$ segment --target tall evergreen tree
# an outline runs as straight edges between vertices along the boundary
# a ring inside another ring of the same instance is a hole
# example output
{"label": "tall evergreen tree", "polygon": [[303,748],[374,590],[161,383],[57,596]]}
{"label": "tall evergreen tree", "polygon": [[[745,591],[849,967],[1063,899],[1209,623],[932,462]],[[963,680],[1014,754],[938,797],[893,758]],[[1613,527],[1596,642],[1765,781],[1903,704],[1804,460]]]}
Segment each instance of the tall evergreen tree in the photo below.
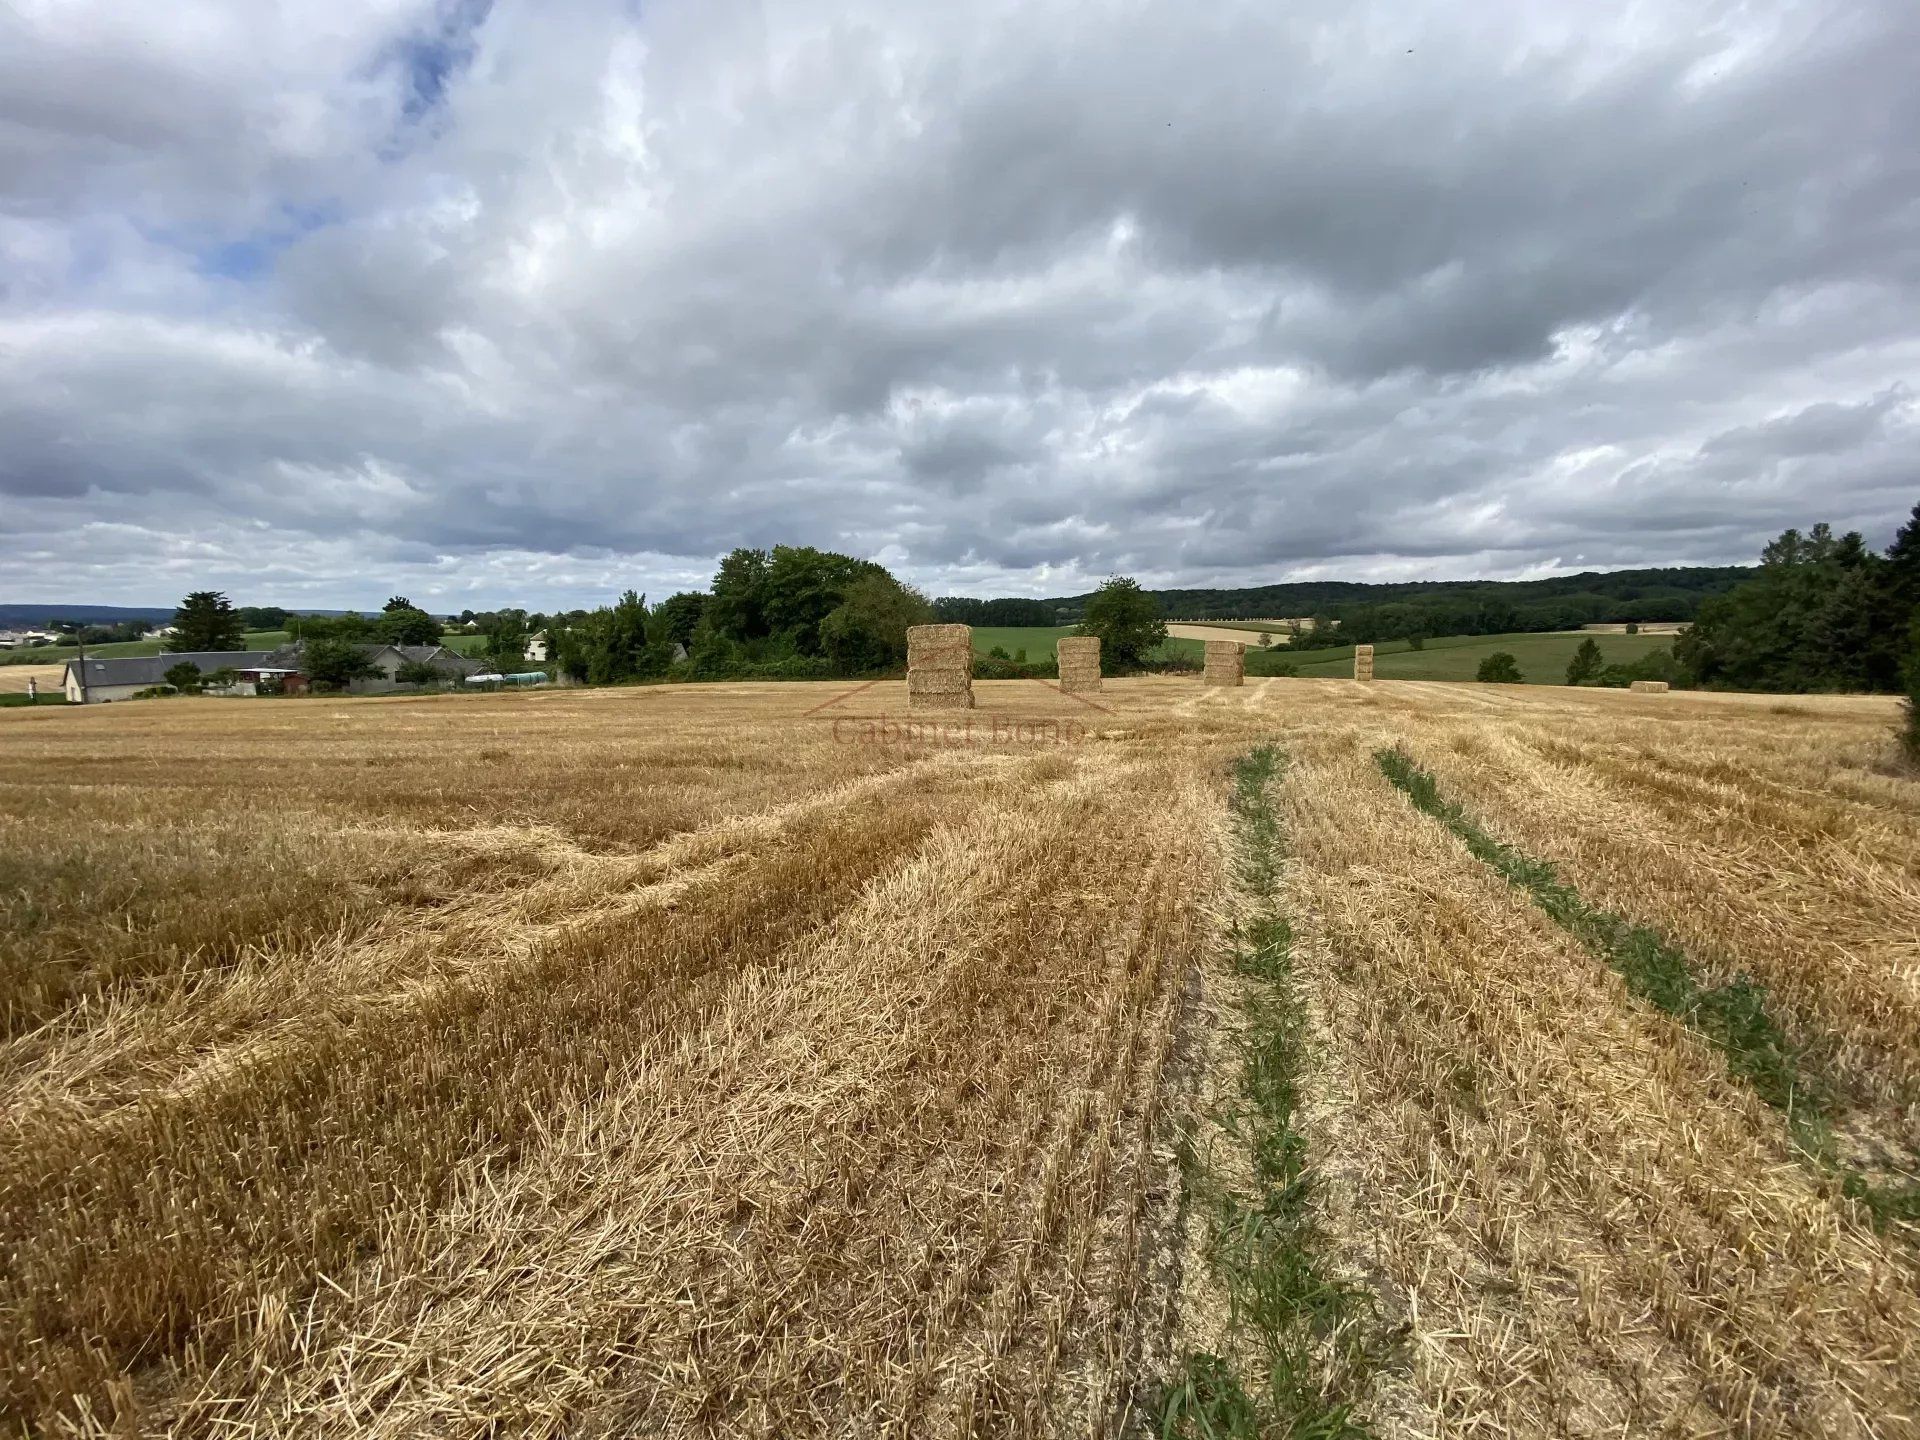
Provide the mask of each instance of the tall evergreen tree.
{"label": "tall evergreen tree", "polygon": [[237,651],[244,647],[244,625],[241,617],[224,593],[210,591],[190,592],[175,612],[172,623],[177,632],[166,641],[165,648],[170,652]]}
{"label": "tall evergreen tree", "polygon": [[1568,686],[1588,685],[1596,681],[1605,666],[1604,658],[1596,640],[1590,636],[1582,641],[1568,665],[1565,681]]}

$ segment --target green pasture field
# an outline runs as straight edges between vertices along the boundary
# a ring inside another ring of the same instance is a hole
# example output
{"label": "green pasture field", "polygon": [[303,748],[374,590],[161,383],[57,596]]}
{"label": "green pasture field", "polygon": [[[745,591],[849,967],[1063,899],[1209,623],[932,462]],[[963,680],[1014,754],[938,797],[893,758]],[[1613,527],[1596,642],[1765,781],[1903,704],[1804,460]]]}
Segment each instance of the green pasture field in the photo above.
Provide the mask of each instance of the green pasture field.
{"label": "green pasture field", "polygon": [[[1513,655],[1526,683],[1564,685],[1566,668],[1583,639],[1594,638],[1606,664],[1629,663],[1670,645],[1672,636],[1610,634],[1588,635],[1577,632],[1535,632],[1480,636],[1437,637],[1427,641],[1423,650],[1415,651],[1404,641],[1383,642],[1375,646],[1375,674],[1378,679],[1472,681],[1480,661],[1501,650]],[[1296,652],[1288,657],[1299,676],[1323,678],[1352,676],[1352,646]],[[1254,657],[1249,651],[1248,674],[1257,673]]]}
{"label": "green pasture field", "polygon": [[[34,648],[17,648],[0,652],[0,664],[59,664],[76,657],[79,652],[76,646],[46,646]],[[157,638],[138,641],[100,644],[85,647],[89,658],[107,658],[157,655],[163,653],[165,643]],[[246,631],[242,648],[248,650],[269,650],[285,643],[289,637],[286,630]]]}
{"label": "green pasture field", "polygon": [[[1573,653],[1585,638],[1595,639],[1607,664],[1630,662],[1671,644],[1672,636],[1609,634],[1588,635],[1578,632],[1527,632],[1496,635],[1437,637],[1416,652],[1406,641],[1383,642],[1375,646],[1375,674],[1380,679],[1472,681],[1481,659],[1500,650],[1513,654],[1527,684],[1562,684]],[[1282,645],[1261,651],[1255,638],[1248,646],[1247,673],[1251,676],[1274,675],[1290,664],[1301,677],[1342,677],[1352,675],[1352,647],[1292,652]],[[1074,626],[1049,627],[975,627],[972,636],[975,653],[986,654],[997,645],[1013,656],[1024,647],[1031,662],[1053,657],[1056,639],[1073,633]],[[1163,656],[1183,655],[1199,662],[1205,652],[1202,641],[1170,639],[1156,654]]]}

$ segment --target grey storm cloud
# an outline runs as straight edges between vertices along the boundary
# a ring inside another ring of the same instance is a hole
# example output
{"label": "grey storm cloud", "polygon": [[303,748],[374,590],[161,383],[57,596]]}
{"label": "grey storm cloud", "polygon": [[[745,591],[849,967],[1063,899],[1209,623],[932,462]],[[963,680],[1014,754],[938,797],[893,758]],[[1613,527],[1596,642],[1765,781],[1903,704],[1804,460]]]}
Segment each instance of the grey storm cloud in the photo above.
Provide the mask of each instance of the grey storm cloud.
{"label": "grey storm cloud", "polygon": [[162,603],[193,582],[262,602],[375,603],[393,588],[453,605],[593,603],[630,584],[656,593],[701,581],[735,544],[814,543],[874,556],[937,592],[1063,594],[1118,570],[1166,584],[1489,574],[1749,559],[1775,530],[1824,518],[1882,542],[1920,493],[1920,161],[1919,12],[1903,0],[1604,7],[1542,0],[1201,6],[1142,0],[927,6],[727,0],[349,0],[132,6],[77,0],[0,12],[0,584],[13,597]]}

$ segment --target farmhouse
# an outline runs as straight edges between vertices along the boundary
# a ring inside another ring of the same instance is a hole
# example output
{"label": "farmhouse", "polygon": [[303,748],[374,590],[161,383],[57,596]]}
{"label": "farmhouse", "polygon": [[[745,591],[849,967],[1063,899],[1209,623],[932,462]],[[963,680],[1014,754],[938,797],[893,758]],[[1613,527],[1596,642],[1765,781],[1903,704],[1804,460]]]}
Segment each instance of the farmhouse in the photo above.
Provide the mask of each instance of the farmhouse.
{"label": "farmhouse", "polygon": [[69,703],[101,703],[127,699],[143,690],[166,684],[165,671],[183,662],[195,665],[205,675],[223,668],[233,670],[238,678],[229,693],[253,695],[262,676],[285,673],[285,667],[274,659],[274,652],[256,651],[168,652],[159,655],[77,659],[67,661],[63,684]]}
{"label": "farmhouse", "polygon": [[368,647],[369,657],[382,671],[383,678],[354,682],[350,688],[356,693],[369,693],[400,688],[396,673],[405,664],[424,664],[430,666],[445,680],[462,680],[485,669],[482,662],[470,659],[439,645],[385,645]]}

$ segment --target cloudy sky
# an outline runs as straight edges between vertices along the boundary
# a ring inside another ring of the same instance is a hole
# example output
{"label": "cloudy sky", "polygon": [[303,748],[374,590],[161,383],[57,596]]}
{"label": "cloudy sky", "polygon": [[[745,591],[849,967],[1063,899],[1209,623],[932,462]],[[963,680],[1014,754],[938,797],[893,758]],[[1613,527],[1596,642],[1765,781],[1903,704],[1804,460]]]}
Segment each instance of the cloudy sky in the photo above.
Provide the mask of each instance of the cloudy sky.
{"label": "cloudy sky", "polygon": [[1530,574],[1655,563],[1747,562],[1770,533],[1825,518],[1883,543],[1920,494],[1920,7],[1907,0],[1774,3],[1398,0],[736,3],[732,0],[0,0],[0,599],[170,603],[188,586],[219,585],[241,602],[376,605],[395,589],[440,605],[596,603],[629,584],[658,594],[701,583],[736,544],[810,543],[876,557],[938,593],[1067,594],[1118,571],[1158,584]]}

